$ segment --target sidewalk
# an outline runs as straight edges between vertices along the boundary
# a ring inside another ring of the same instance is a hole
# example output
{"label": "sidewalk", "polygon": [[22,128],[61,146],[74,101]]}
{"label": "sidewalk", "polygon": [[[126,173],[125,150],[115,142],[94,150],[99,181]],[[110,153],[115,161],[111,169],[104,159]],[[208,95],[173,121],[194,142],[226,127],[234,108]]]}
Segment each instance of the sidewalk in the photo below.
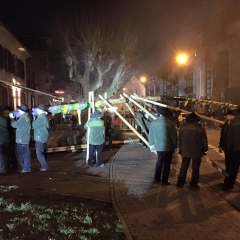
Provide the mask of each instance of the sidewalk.
{"label": "sidewalk", "polygon": [[141,146],[135,143],[122,146],[122,148],[103,152],[103,161],[106,165],[102,168],[90,168],[86,166],[85,159],[86,153],[81,153],[77,152],[73,153],[59,153],[49,154],[49,164],[52,170],[45,172],[39,172],[39,164],[36,159],[33,159],[32,173],[28,174],[13,173],[5,176],[1,176],[1,185],[16,185],[20,188],[31,189],[67,195],[71,195],[103,201],[112,202],[119,217],[122,221],[126,235],[128,240],[181,240],[185,239],[202,240],[209,239],[214,240],[229,239],[234,240],[240,239],[240,188],[236,184],[232,192],[226,193],[221,190],[221,183],[224,179],[223,174],[211,165],[211,162],[223,164],[223,160],[219,158],[219,156],[214,149],[210,149],[208,155],[209,159],[203,159],[200,172],[201,177],[200,182],[200,190],[196,191],[192,191],[186,186],[182,189],[176,188],[177,177],[177,173],[181,164],[179,155],[174,155],[170,178],[171,186],[164,186],[153,184],[154,170],[157,156]]}
{"label": "sidewalk", "polygon": [[199,191],[190,191],[186,185],[182,190],[176,187],[177,176],[176,174],[180,166],[179,160],[179,155],[176,155],[174,160],[170,178],[171,186],[161,186],[153,184],[154,169],[156,160],[156,155],[152,154],[148,149],[144,149],[139,145],[124,145],[116,155],[112,162],[111,185],[112,198],[120,217],[125,221],[127,228],[126,232],[128,239],[139,240],[151,240],[172,239],[176,240],[189,239],[233,239],[240,239],[240,213],[236,208],[232,206],[230,200],[235,201],[240,208],[240,189],[236,185],[232,193],[221,192],[221,183],[223,179],[223,175],[204,160],[201,166],[201,178]]}

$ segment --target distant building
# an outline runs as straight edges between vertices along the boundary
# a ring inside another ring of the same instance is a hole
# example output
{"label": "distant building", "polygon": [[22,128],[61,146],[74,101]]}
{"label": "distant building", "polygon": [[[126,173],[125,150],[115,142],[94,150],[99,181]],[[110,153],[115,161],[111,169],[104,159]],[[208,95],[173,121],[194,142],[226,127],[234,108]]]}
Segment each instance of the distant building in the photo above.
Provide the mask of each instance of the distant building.
{"label": "distant building", "polygon": [[50,74],[52,65],[50,61],[49,60],[49,49],[51,42],[51,38],[47,37],[42,37],[36,36],[38,37],[28,36],[21,36],[20,39],[28,49],[32,57],[27,59],[27,64],[30,68],[31,72],[28,83],[28,87],[39,90],[40,91],[48,93],[53,93],[52,84],[52,80],[56,77],[52,74]]}
{"label": "distant building", "polygon": [[240,27],[240,0],[230,0],[223,9],[223,10],[216,15],[212,19],[198,35],[194,37],[191,48],[187,50],[189,59],[185,66],[180,66],[171,59],[165,62],[159,70],[160,73],[157,79],[151,78],[148,83],[147,88],[147,95],[157,95],[156,87],[160,86],[160,94],[166,94],[182,96],[193,98],[211,100],[221,102],[227,102],[236,104],[240,104],[239,91],[240,93]]}
{"label": "distant building", "polygon": [[[30,53],[27,50],[11,32],[0,22],[0,80],[12,84],[23,86],[27,87],[27,80],[28,74],[26,62],[27,58],[31,57]],[[20,88],[12,87],[11,89],[4,84],[0,84],[0,101],[1,105],[7,105],[15,108],[18,104],[25,103],[28,101],[27,96]]]}

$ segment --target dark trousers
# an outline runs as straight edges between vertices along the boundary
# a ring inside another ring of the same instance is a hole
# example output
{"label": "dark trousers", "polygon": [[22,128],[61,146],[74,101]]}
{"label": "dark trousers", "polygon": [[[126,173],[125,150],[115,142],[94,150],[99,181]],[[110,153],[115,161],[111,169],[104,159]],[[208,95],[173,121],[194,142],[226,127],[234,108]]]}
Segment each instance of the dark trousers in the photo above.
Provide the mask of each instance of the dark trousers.
{"label": "dark trousers", "polygon": [[91,166],[93,165],[94,161],[94,155],[97,154],[96,159],[97,157],[97,166],[100,166],[102,163],[102,154],[103,144],[99,145],[93,145],[89,144],[89,154],[88,165]]}
{"label": "dark trousers", "polygon": [[[231,159],[231,154],[230,154],[226,152],[225,153],[225,164],[226,174],[230,173],[229,172],[229,166]],[[224,184],[226,181],[227,175],[226,177],[225,175]]]}
{"label": "dark trousers", "polygon": [[21,166],[23,171],[24,170],[30,172],[31,170],[31,158],[29,148],[29,144],[24,144],[16,143],[15,147],[16,155],[17,159]]}
{"label": "dark trousers", "polygon": [[[173,151],[157,151],[157,156],[158,156],[155,168],[155,180],[160,181],[161,179],[161,173],[162,175],[162,183],[167,183],[168,181],[169,176],[170,172],[170,168],[172,160],[172,157]],[[163,172],[162,170],[163,168]]]}
{"label": "dark trousers", "polygon": [[[137,126],[137,131],[141,136],[142,134],[142,130],[140,126]],[[140,139],[139,138],[139,143],[143,143],[144,142]]]}
{"label": "dark trousers", "polygon": [[[145,132],[142,132],[142,136],[148,141],[148,138]],[[143,146],[146,147],[148,146],[146,145],[145,142],[143,142]]]}
{"label": "dark trousers", "polygon": [[10,143],[6,142],[2,144],[0,144],[0,173],[5,173],[9,172],[10,168],[10,156],[9,152],[10,154],[9,144]]}
{"label": "dark trousers", "polygon": [[35,142],[36,154],[37,158],[40,164],[42,169],[48,169],[49,167],[47,163],[46,156],[46,143],[38,142],[37,141]]}
{"label": "dark trousers", "polygon": [[225,179],[225,186],[230,189],[232,189],[234,186],[235,180],[237,176],[239,168],[240,162],[240,151],[236,151],[238,152],[232,152],[234,153],[230,154],[228,164],[228,175]]}
{"label": "dark trousers", "polygon": [[191,159],[192,159],[192,176],[191,180],[190,185],[191,186],[193,187],[197,185],[199,181],[199,171],[201,162],[201,158],[200,158],[182,157],[182,163],[180,171],[178,178],[178,185],[182,185],[183,186],[185,182],[187,173]]}

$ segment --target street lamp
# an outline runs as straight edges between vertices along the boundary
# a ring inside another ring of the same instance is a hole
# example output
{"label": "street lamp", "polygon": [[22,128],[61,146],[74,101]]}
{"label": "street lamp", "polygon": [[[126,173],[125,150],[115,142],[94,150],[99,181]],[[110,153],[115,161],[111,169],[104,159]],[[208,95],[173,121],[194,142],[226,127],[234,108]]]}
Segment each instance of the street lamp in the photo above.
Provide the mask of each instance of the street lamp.
{"label": "street lamp", "polygon": [[144,76],[143,75],[140,79],[141,82],[144,83],[146,82],[146,77]]}
{"label": "street lamp", "polygon": [[184,53],[181,53],[177,55],[176,58],[177,63],[181,65],[185,65],[188,61],[188,55]]}

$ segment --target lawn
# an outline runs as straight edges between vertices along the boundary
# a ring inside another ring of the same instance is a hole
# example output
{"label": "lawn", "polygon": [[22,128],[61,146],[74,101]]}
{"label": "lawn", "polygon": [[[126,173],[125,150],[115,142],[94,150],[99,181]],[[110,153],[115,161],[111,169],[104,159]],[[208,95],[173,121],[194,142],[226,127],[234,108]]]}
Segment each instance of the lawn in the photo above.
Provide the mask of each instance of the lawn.
{"label": "lawn", "polygon": [[0,186],[0,239],[7,240],[16,240],[20,239],[25,240],[62,240],[67,239],[78,240],[126,240],[122,226],[112,205],[109,203],[70,196],[45,193],[43,192],[24,189],[20,189],[14,186],[8,187]]}

